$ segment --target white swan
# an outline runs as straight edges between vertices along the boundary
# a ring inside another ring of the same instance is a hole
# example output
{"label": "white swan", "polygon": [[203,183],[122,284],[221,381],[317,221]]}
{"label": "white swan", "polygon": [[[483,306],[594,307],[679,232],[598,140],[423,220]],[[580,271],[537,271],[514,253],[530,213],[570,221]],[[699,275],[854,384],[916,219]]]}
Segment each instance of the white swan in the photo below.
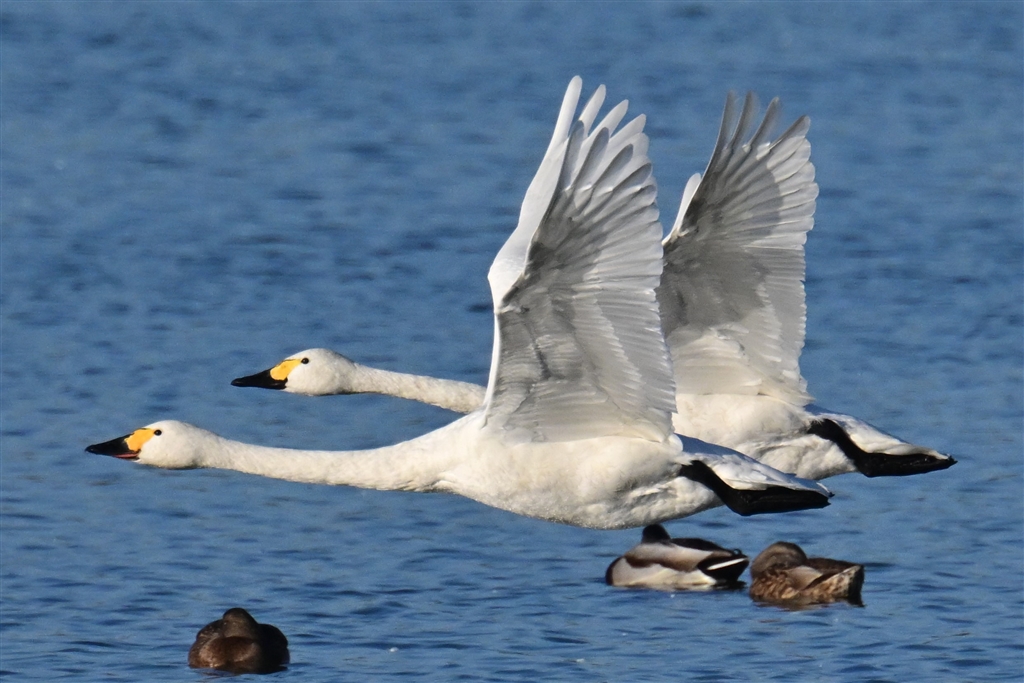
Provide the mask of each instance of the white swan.
{"label": "white swan", "polygon": [[495,310],[495,337],[490,378],[483,407],[451,424],[408,442],[367,451],[303,451],[243,444],[181,422],[162,421],[86,450],[165,468],[216,467],[295,481],[375,488],[456,493],[497,508],[532,517],[579,526],[610,529],[640,526],[689,515],[725,501],[745,513],[824,506],[830,493],[816,484],[783,474],[739,454],[688,439],[686,451],[671,429],[673,386],[669,356],[662,336],[655,291],[661,274],[660,230],[642,115],[616,130],[627,109],[623,101],[594,126],[605,92],[601,86],[573,123],[582,84],[577,76],[567,89],[551,142],[523,202],[518,226],[498,253],[488,274]]}
{"label": "white swan", "polygon": [[718,587],[736,586],[740,576],[749,564],[749,558],[740,551],[727,549],[705,540],[694,538],[671,538],[663,526],[655,524],[644,528],[640,543],[612,562],[606,571],[605,580],[608,585],[620,587],[637,587],[667,589],[708,589]]}
{"label": "white swan", "polygon": [[[957,461],[932,449],[909,444],[851,416],[830,412],[811,404],[798,364],[805,334],[804,243],[812,224],[817,190],[807,134],[810,119],[802,117],[774,141],[768,138],[780,110],[773,99],[760,126],[751,134],[756,112],[754,97],[749,94],[737,119],[735,98],[729,94],[716,147],[704,175],[693,175],[685,188],[677,218],[663,244],[664,271],[657,291],[664,334],[672,355],[676,386],[674,425],[676,432],[733,448],[779,470],[816,480],[856,470],[870,477],[914,474],[947,468]],[[371,369],[326,349],[311,349],[292,356],[269,370],[232,381],[235,386],[257,386],[310,395],[374,392],[415,399],[465,413],[482,403],[485,389],[473,384]]]}

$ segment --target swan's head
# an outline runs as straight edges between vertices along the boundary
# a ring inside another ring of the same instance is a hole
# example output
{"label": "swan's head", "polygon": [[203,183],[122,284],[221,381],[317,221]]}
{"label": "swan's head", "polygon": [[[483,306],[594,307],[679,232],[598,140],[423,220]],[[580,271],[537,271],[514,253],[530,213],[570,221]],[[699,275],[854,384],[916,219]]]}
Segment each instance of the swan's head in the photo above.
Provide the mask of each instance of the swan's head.
{"label": "swan's head", "polygon": [[204,446],[217,439],[216,435],[187,423],[170,420],[163,420],[138,429],[127,435],[104,442],[91,445],[86,448],[87,452],[129,460],[152,466],[170,469],[183,469],[199,467]]}
{"label": "swan's head", "polygon": [[314,348],[292,355],[271,368],[258,373],[233,380],[231,385],[243,387],[257,387],[282,390],[287,392],[315,396],[352,393],[356,393],[352,386],[352,378],[358,367],[356,363],[337,353],[328,349]]}

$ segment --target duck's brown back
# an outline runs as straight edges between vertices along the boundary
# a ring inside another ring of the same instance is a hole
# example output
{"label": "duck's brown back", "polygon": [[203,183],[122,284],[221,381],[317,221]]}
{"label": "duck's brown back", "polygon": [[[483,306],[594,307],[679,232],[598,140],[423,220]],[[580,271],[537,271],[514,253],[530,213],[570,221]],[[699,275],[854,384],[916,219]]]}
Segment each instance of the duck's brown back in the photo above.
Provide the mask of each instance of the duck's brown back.
{"label": "duck's brown back", "polygon": [[234,608],[227,611],[222,619],[210,623],[199,631],[188,655],[189,666],[195,668],[211,668],[236,673],[268,673],[278,670],[290,661],[287,639],[280,630],[270,624],[259,624],[242,608]]}

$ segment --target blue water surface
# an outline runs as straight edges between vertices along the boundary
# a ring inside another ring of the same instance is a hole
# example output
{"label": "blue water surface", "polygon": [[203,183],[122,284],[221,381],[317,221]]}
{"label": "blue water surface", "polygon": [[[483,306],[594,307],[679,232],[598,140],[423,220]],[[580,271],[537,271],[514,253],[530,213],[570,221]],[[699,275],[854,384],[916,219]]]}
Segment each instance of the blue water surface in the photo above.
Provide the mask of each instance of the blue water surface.
{"label": "blue water surface", "polygon": [[[1024,488],[1022,484],[1023,16],[1021,3],[688,3],[3,2],[0,6],[0,176],[2,345],[0,409],[0,670],[7,681],[200,681],[184,657],[197,629],[235,604],[280,627],[290,638],[293,664],[275,677],[292,680],[695,681],[1019,681],[1024,674]],[[669,525],[675,535],[702,536],[753,554],[780,538],[867,566],[863,609],[844,605],[794,612],[755,606],[744,592],[672,593],[612,590],[601,581],[606,564],[637,541],[638,533],[582,530],[513,516],[460,498],[297,484],[222,471],[163,471],[83,453],[83,448],[162,418],[183,419],[243,441],[304,448],[368,448],[417,436],[454,419],[445,411],[379,396],[308,398],[228,385],[304,347],[330,346],[366,364],[485,383],[490,360],[492,324],[485,270],[515,223],[521,198],[545,148],[566,83],[575,73],[646,114],[663,213],[671,218],[687,177],[707,164],[728,89],[782,97],[786,122],[808,113],[820,195],[807,250],[808,325],[802,368],[818,403],[958,457],[956,468],[919,477],[871,480],[850,474],[827,482],[837,495],[826,510],[747,519],[719,508]]]}

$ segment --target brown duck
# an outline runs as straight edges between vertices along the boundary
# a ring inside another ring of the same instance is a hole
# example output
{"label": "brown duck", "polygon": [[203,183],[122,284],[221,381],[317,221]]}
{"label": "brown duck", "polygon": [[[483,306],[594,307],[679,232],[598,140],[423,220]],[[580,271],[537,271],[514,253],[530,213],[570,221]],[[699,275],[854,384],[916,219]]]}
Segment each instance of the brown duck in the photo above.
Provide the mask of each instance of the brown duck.
{"label": "brown duck", "polygon": [[776,542],[760,553],[751,564],[750,596],[756,601],[779,603],[812,604],[845,601],[861,605],[861,590],[864,578],[864,567],[858,564],[825,558],[808,558],[802,549],[794,543]]}
{"label": "brown duck", "polygon": [[199,631],[188,655],[189,666],[195,668],[211,668],[236,673],[268,673],[280,670],[290,661],[287,639],[279,629],[272,625],[259,623],[244,609],[237,607],[226,611],[222,618],[208,624]]}

